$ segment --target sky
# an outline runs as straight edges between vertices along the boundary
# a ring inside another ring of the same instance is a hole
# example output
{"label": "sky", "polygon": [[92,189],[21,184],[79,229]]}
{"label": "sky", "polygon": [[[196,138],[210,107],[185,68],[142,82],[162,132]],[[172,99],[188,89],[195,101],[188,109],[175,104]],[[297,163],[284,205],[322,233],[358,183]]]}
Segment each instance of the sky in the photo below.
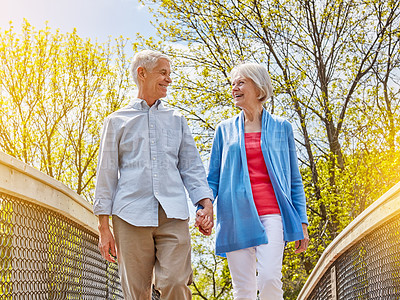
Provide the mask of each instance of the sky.
{"label": "sky", "polygon": [[70,32],[76,27],[79,36],[83,38],[90,38],[99,42],[106,42],[109,36],[114,38],[121,36],[134,40],[137,32],[147,37],[154,35],[156,31],[150,23],[152,17],[147,8],[139,4],[138,0],[0,0],[0,29],[4,30],[9,28],[9,21],[12,21],[15,31],[20,30],[24,17],[37,30],[45,27],[45,22],[48,21],[48,25],[52,30],[59,29],[61,33]]}

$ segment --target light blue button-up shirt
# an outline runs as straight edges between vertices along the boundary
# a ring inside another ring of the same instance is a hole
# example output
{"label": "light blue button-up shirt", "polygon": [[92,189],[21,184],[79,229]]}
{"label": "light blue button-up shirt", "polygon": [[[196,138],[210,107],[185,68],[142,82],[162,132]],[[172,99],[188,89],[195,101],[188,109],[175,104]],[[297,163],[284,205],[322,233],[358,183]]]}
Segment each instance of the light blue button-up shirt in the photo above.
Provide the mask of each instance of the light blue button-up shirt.
{"label": "light blue button-up shirt", "polygon": [[109,115],[105,120],[100,144],[94,205],[94,214],[99,215],[116,215],[131,224],[137,226],[158,226],[158,208],[160,203],[169,218],[187,219],[189,215],[185,187],[194,206],[200,199],[208,198],[213,199],[212,192],[207,183],[205,170],[186,120],[182,115],[170,108],[165,108],[159,99],[153,106],[149,107],[145,100],[135,99],[127,106]]}

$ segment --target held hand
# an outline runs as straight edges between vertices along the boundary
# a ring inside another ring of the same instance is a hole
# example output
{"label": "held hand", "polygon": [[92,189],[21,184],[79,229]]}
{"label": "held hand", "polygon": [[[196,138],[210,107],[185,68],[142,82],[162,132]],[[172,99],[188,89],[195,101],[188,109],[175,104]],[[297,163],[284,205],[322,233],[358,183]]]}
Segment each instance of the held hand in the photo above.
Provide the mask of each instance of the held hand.
{"label": "held hand", "polygon": [[212,233],[212,228],[208,229],[203,229],[203,227],[201,226],[198,227],[199,233],[200,231],[203,235],[208,236],[210,236]]}
{"label": "held hand", "polygon": [[210,216],[207,215],[203,217],[199,216],[199,218],[202,218],[201,223],[199,223],[199,226],[206,230],[210,229],[210,231],[213,227],[213,221]]}
{"label": "held hand", "polygon": [[213,225],[214,221],[213,216],[213,207],[212,203],[210,199],[207,198],[200,201],[199,200],[199,204],[203,206],[203,209],[198,210],[196,214],[196,219],[195,226],[198,227],[200,232],[205,235],[211,235]]}
{"label": "held hand", "polygon": [[[202,234],[207,236],[211,235],[212,231],[213,223],[209,216],[201,216],[197,215],[196,217],[196,221],[195,225]],[[201,211],[200,214],[202,213]]]}
{"label": "held hand", "polygon": [[308,249],[309,239],[307,227],[307,226],[308,225],[303,223],[302,225],[304,237],[304,239],[296,241],[295,242],[295,253],[300,253],[306,251],[307,247]]}

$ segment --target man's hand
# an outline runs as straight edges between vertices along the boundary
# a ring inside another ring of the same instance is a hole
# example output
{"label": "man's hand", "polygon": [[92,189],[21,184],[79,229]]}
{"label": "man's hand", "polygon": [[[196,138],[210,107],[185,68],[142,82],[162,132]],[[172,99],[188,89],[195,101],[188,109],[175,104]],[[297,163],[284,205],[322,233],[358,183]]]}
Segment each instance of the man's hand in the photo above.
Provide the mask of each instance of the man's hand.
{"label": "man's hand", "polygon": [[116,259],[116,250],[114,237],[109,227],[109,216],[107,215],[99,215],[99,227],[98,225],[99,233],[99,244],[98,246],[101,254],[103,258],[110,262],[114,263],[116,262],[115,257]]}
{"label": "man's hand", "polygon": [[304,237],[304,239],[297,241],[295,241],[295,253],[300,253],[304,251],[306,251],[307,248],[309,243],[309,239],[307,227],[308,227],[306,223],[305,225],[304,222],[302,225]]}
{"label": "man's hand", "polygon": [[204,209],[199,209],[196,214],[196,219],[195,226],[198,227],[199,231],[203,234],[209,236],[212,232],[212,228],[214,224],[213,211],[213,205],[210,199],[206,198],[201,200],[197,203],[204,207],[202,208]]}

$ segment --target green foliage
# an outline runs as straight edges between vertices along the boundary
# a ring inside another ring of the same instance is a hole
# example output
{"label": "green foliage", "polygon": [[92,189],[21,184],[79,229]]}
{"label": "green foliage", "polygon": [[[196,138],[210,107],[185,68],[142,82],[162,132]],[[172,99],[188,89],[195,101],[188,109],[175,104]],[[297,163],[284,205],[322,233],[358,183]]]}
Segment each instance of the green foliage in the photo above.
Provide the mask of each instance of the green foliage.
{"label": "green foliage", "polygon": [[220,0],[207,2],[175,0],[142,0],[153,10],[159,34],[159,40],[142,40],[145,47],[160,49],[173,57],[174,65],[173,91],[167,101],[172,105],[181,109],[191,121],[199,148],[207,161],[214,128],[219,122],[237,113],[231,102],[229,72],[233,66],[243,61],[252,61],[264,64],[270,72],[275,91],[274,96],[266,106],[269,111],[289,119],[294,125],[300,164],[308,200],[310,246],[306,254],[294,255],[292,245],[286,250],[284,262],[283,277],[286,299],[294,299],[323,251],[345,226],[388,189],[398,181],[400,158],[399,55],[400,3],[380,0],[362,1],[339,0],[329,1],[278,0],[272,1],[240,1]]}
{"label": "green foliage", "polygon": [[[229,74],[232,67],[245,60],[263,63],[270,72],[275,92],[265,107],[273,113],[289,119],[294,126],[301,170],[308,202],[310,245],[306,253],[296,256],[290,244],[285,253],[283,275],[286,299],[294,299],[323,251],[342,229],[375,200],[397,182],[400,171],[400,72],[400,2],[378,0],[358,1],[342,0],[324,1],[284,0],[265,1],[235,0],[198,1],[192,0],[142,1],[153,9],[159,37],[147,39],[139,37],[131,46],[134,51],[144,48],[159,49],[173,58],[173,85],[165,101],[182,111],[188,119],[203,158],[207,160],[215,127],[221,121],[238,113],[231,100]],[[37,31],[26,22],[21,34],[16,34],[12,27],[0,33],[0,145],[1,149],[63,182],[91,200],[101,124],[104,117],[128,101],[131,89],[127,60],[124,53],[128,40],[120,38],[113,43],[99,44],[79,38],[75,31],[69,34],[53,33],[47,28]],[[229,299],[231,289],[226,263],[213,255],[212,239],[194,236],[194,295],[200,299],[216,299],[222,290],[221,299]]]}
{"label": "green foliage", "polygon": [[110,42],[102,45],[79,38],[75,30],[71,33],[62,34],[57,31],[52,33],[48,27],[37,32],[26,20],[21,34],[16,34],[11,25],[8,30],[0,31],[0,149],[64,183],[91,201],[93,194],[93,180],[96,168],[100,131],[104,117],[127,101],[130,84],[127,67],[128,63],[123,52],[127,39],[117,39],[113,47]]}
{"label": "green foliage", "polygon": [[232,294],[232,285],[228,265],[226,259],[215,255],[214,248],[214,244],[215,240],[214,235],[211,237],[207,237],[203,235],[194,227],[191,228],[192,242],[192,248],[193,256],[192,261],[194,266],[193,271],[193,283],[191,287],[193,299],[216,300],[218,299],[225,300],[233,299]]}

